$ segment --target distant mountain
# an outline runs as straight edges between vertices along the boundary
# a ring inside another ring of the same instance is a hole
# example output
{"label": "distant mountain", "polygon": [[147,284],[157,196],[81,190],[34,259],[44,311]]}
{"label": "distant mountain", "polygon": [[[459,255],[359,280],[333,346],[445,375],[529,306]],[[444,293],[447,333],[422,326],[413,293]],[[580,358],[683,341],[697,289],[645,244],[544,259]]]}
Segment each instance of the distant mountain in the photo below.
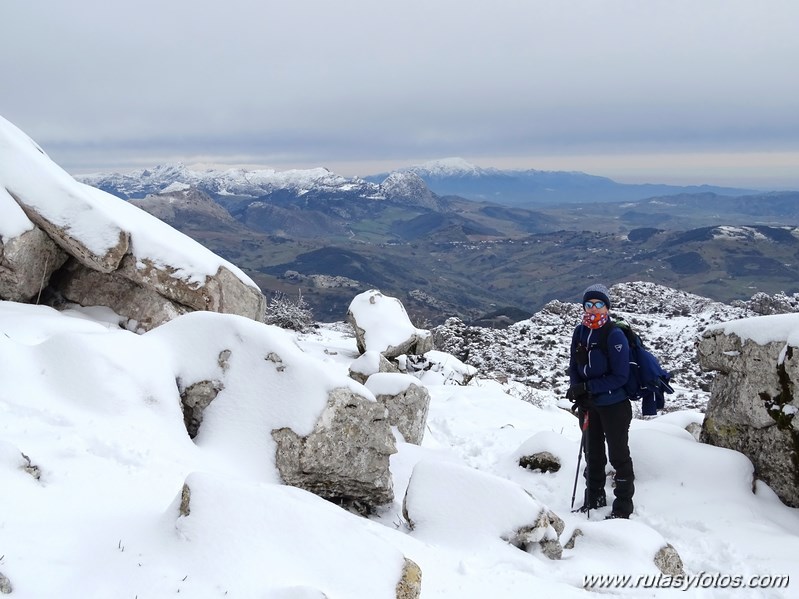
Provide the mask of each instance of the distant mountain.
{"label": "distant mountain", "polygon": [[[194,171],[178,164],[135,173],[90,176],[80,179],[135,203],[244,269],[266,293],[280,291],[294,296],[299,288],[319,320],[342,320],[354,290],[377,288],[401,299],[417,321],[440,322],[450,316],[500,327],[537,310],[551,300],[576,296],[589,280],[655,282],[722,301],[747,298],[756,292],[799,292],[799,192],[768,193],[733,197],[714,193],[661,195],[630,201],[547,204],[534,210],[434,193],[418,171],[394,172],[378,182],[341,177],[322,168],[305,171]],[[459,161],[438,163],[433,170],[442,178],[465,172],[470,177],[507,177],[497,171],[485,172]],[[590,176],[578,173],[575,180],[594,180]]]}
{"label": "distant mountain", "polygon": [[322,168],[303,170],[276,171],[272,169],[248,170],[238,168],[225,170],[192,170],[181,164],[168,164],[127,173],[103,173],[76,176],[76,179],[125,199],[140,199],[151,194],[156,194],[176,183],[184,184],[200,190],[214,197],[224,196],[254,199],[281,191],[290,191],[297,195],[302,195],[310,190],[323,190],[331,193],[354,194],[382,200],[380,186],[357,178],[346,178]]}
{"label": "distant mountain", "polygon": [[[570,171],[516,170],[502,170],[478,167],[458,158],[449,158],[393,171],[401,173],[409,172],[418,175],[432,191],[441,196],[454,195],[469,199],[487,201],[528,208],[550,204],[625,201],[639,200],[655,196],[682,194],[711,193],[727,196],[737,196],[754,193],[750,190],[707,185],[693,186],[677,186],[661,184],[625,184],[616,182],[609,178]],[[384,180],[388,174],[384,173],[366,177],[365,180],[374,182]]]}
{"label": "distant mountain", "polygon": [[178,164],[126,173],[98,174],[75,177],[83,182],[130,201],[179,228],[186,226],[188,221],[211,217],[207,205],[202,208],[203,214],[191,216],[181,207],[192,206],[200,210],[197,199],[200,195],[214,201],[240,223],[256,231],[294,238],[328,238],[380,242],[394,242],[433,237],[446,241],[465,240],[474,235],[500,237],[552,230],[558,225],[556,221],[542,214],[479,204],[456,197],[443,198],[430,190],[422,178],[412,172],[391,173],[378,183],[358,178],[345,178],[322,168],[288,171],[231,169],[224,171],[209,170],[197,171]]}

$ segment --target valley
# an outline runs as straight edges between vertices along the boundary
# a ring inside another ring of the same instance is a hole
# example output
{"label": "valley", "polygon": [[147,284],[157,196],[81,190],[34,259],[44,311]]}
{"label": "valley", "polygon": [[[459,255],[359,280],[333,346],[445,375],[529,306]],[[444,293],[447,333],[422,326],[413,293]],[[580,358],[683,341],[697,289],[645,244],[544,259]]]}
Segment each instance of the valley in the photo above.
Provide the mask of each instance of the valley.
{"label": "valley", "polygon": [[323,169],[289,173],[193,173],[174,166],[127,178],[105,177],[86,181],[142,207],[243,269],[268,296],[280,292],[291,298],[300,294],[319,321],[342,321],[354,294],[374,287],[401,300],[417,326],[438,325],[451,316],[477,325],[502,327],[533,314],[551,300],[573,301],[590,280],[610,284],[628,281],[651,282],[725,302],[748,299],[757,292],[793,294],[799,290],[799,192],[779,192],[732,196],[706,191],[642,198],[637,200],[519,204],[518,196],[509,203],[479,201],[434,193],[417,174],[391,175],[382,183],[345,179]]}

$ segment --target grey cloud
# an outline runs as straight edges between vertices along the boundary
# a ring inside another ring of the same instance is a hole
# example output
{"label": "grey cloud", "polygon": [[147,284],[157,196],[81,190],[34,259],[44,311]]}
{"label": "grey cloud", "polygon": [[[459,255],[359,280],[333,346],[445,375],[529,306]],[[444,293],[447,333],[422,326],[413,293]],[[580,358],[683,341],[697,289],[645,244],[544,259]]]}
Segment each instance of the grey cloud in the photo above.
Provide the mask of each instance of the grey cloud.
{"label": "grey cloud", "polygon": [[196,155],[274,160],[273,167],[318,163],[458,155],[490,156],[659,150],[799,150],[798,78],[792,77],[799,41],[792,28],[799,19],[799,5],[791,0],[705,0],[701,3],[678,0],[574,0],[567,2],[499,0],[408,0],[400,4],[358,0],[284,2],[145,0],[132,5],[86,0],[6,4],[3,17],[7,32],[0,41],[0,67],[4,90],[0,114],[33,136],[57,161],[75,166],[117,155],[120,162]]}

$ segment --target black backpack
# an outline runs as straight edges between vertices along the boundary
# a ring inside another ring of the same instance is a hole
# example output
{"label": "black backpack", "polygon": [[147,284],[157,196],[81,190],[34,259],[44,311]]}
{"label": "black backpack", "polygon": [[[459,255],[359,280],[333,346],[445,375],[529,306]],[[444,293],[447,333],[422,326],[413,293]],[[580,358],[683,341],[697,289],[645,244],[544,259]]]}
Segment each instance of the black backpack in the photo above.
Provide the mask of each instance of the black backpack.
{"label": "black backpack", "polygon": [[624,387],[630,400],[642,401],[642,415],[655,415],[658,409],[663,409],[665,405],[665,399],[664,394],[670,394],[674,392],[670,384],[671,374],[663,369],[656,357],[647,349],[639,335],[623,320],[611,321],[611,326],[602,327],[602,336],[598,344],[604,353],[608,354],[608,336],[614,326],[622,330],[628,341],[630,352],[630,366],[628,379]]}

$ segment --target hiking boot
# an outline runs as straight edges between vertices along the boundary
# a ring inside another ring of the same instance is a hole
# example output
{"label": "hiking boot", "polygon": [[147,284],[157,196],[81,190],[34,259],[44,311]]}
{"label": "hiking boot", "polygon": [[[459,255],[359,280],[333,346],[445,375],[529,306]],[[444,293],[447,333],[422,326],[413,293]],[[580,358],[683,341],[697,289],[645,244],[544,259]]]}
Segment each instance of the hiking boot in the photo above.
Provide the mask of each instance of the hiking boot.
{"label": "hiking boot", "polygon": [[607,499],[605,493],[603,492],[599,495],[597,495],[589,500],[589,495],[586,490],[586,498],[583,506],[576,511],[580,513],[585,513],[592,510],[607,506]]}
{"label": "hiking boot", "polygon": [[625,514],[618,512],[612,512],[604,519],[608,520],[613,519],[629,519],[629,514]]}

